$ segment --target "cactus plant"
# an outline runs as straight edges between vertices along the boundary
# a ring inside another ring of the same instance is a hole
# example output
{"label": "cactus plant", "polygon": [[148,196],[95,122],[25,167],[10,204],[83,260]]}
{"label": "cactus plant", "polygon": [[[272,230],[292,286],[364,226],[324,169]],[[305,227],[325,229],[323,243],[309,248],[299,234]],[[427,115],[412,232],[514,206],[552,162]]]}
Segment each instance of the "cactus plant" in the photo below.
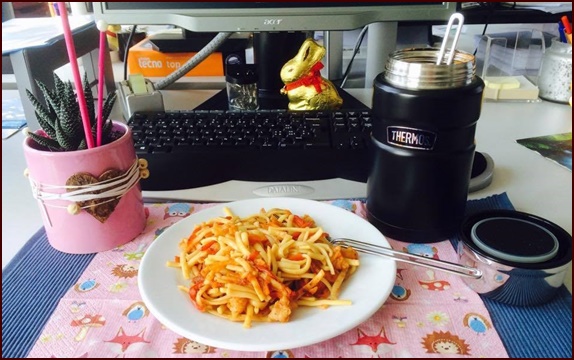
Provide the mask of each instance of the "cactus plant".
{"label": "cactus plant", "polygon": [[[74,87],[70,81],[64,82],[54,73],[54,80],[55,88],[51,91],[46,85],[39,81],[37,83],[46,101],[47,105],[42,104],[30,91],[26,90],[27,95],[35,109],[37,120],[44,133],[30,132],[26,134],[39,145],[51,151],[72,151],[86,149],[87,147],[80,109]],[[105,99],[103,107],[102,145],[112,142],[121,135],[112,131],[113,126],[109,117],[117,95],[113,93]],[[86,74],[83,81],[83,89],[88,111],[92,135],[95,139],[97,128],[97,118],[95,110],[94,100]]]}

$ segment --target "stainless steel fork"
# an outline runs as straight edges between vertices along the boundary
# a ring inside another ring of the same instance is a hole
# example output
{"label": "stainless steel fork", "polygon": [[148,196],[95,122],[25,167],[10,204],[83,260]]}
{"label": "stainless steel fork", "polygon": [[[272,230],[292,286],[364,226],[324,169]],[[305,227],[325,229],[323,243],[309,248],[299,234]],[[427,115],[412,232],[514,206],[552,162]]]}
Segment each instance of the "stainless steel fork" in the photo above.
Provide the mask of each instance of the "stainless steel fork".
{"label": "stainless steel fork", "polygon": [[394,250],[389,248],[346,238],[336,238],[334,239],[329,239],[333,244],[345,247],[351,247],[358,251],[371,254],[384,256],[399,261],[410,263],[416,265],[446,272],[457,275],[478,279],[482,277],[482,271],[478,269],[447,261],[434,259],[422,256]]}

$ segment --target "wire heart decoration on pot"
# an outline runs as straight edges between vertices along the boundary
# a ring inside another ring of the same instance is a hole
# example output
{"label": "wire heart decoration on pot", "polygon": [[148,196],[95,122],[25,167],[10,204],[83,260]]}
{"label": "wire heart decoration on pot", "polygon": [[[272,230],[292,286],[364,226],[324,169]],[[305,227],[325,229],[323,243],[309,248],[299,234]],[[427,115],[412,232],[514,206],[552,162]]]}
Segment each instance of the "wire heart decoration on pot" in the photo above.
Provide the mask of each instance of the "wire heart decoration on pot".
{"label": "wire heart decoration on pot", "polygon": [[68,177],[65,185],[45,184],[36,181],[26,170],[25,174],[30,182],[33,195],[41,204],[49,226],[52,226],[50,217],[46,211],[45,206],[66,209],[69,214],[74,215],[78,214],[81,210],[85,210],[103,224],[109,218],[124,195],[137,185],[140,179],[148,177],[149,173],[146,162],[136,158],[130,167],[125,171],[112,168],[105,171],[97,177],[88,172],[78,172]]}
{"label": "wire heart decoration on pot", "polygon": [[[121,197],[106,197],[98,198],[97,196],[83,201],[76,201],[76,203],[79,207],[87,212],[103,224],[108,219],[113,212],[120,201]],[[125,174],[125,173],[117,169],[109,169],[96,178],[93,174],[83,172],[74,174],[67,180],[66,185],[73,188],[67,188],[69,192],[75,187],[83,187],[96,185],[107,182],[111,180],[119,178]],[[105,189],[97,189],[86,194],[101,194]]]}

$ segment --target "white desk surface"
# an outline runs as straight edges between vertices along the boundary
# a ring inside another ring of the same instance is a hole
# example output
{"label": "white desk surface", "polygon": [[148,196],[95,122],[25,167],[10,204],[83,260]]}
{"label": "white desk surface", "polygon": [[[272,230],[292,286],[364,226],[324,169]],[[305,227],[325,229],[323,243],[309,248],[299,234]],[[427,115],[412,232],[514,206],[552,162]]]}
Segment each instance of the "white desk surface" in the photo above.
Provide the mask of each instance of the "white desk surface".
{"label": "white desk surface", "polygon": [[[572,109],[568,106],[542,101],[534,103],[485,102],[477,126],[476,139],[477,145],[476,150],[489,154],[493,159],[495,164],[493,181],[490,186],[469,195],[470,200],[506,192],[517,210],[541,216],[557,224],[572,235],[572,173],[568,170],[517,143],[517,139],[562,133],[572,131]],[[21,247],[42,225],[40,210],[32,196],[28,183],[23,173],[26,166],[22,149],[23,134],[19,133],[2,143],[2,267],[4,268]],[[164,92],[165,109],[190,109],[214,94],[214,90],[173,90]],[[363,89],[349,89],[349,93],[370,106],[372,91]],[[571,269],[565,282],[571,292]]]}

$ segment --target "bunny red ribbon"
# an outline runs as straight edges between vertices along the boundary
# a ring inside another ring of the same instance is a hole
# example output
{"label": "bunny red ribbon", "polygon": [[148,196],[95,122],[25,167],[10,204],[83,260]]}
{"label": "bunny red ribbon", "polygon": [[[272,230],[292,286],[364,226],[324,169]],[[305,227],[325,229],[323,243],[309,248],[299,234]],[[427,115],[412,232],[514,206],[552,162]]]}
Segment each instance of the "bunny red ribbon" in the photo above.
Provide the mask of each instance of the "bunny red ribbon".
{"label": "bunny red ribbon", "polygon": [[322,92],[321,83],[321,77],[320,70],[325,66],[321,62],[317,63],[310,69],[309,74],[291,83],[285,85],[284,90],[288,92],[289,91],[302,86],[314,86],[317,92],[320,93]]}

